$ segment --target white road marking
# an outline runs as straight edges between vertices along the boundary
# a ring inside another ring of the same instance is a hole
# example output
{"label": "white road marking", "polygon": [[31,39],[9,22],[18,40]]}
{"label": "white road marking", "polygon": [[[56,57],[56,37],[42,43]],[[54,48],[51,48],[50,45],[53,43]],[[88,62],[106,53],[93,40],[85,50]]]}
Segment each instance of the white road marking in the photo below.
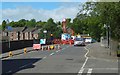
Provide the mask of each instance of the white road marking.
{"label": "white road marking", "polygon": [[87,53],[83,56],[86,58],[85,61],[82,66],[78,73],[83,70],[84,66],[85,66],[88,59],[87,55],[89,52],[89,50],[85,47],[84,47],[86,51],[87,49]]}
{"label": "white road marking", "polygon": [[84,47],[87,51],[87,52],[84,56],[86,59],[84,63],[81,68],[85,68],[84,67],[88,59],[87,55],[89,52],[89,50],[85,47]]}
{"label": "white road marking", "polygon": [[82,74],[84,70],[84,68],[83,68],[79,70],[81,71],[77,72]]}
{"label": "white road marking", "polygon": [[70,46],[65,47],[68,48]]}
{"label": "white road marking", "polygon": [[66,49],[67,48],[63,48],[62,50]]}
{"label": "white road marking", "polygon": [[51,53],[50,56],[51,56],[55,53]]}
{"label": "white road marking", "polygon": [[88,59],[87,57],[84,63],[81,68],[82,70],[86,64],[86,63]]}
{"label": "white road marking", "polygon": [[58,52],[60,51],[55,51]]}
{"label": "white road marking", "polygon": [[46,57],[43,57],[44,60]]}
{"label": "white road marking", "polygon": [[91,74],[93,69],[91,68],[87,70],[89,71],[87,73]]}

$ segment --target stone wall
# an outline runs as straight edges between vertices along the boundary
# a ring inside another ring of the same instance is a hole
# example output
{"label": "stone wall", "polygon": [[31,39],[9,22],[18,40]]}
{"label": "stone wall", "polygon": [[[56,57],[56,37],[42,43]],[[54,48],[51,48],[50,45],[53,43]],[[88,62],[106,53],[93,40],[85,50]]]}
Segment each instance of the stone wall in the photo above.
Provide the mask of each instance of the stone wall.
{"label": "stone wall", "polygon": [[110,41],[110,45],[111,55],[116,55],[116,51],[118,50],[118,41],[112,40],[112,38]]}

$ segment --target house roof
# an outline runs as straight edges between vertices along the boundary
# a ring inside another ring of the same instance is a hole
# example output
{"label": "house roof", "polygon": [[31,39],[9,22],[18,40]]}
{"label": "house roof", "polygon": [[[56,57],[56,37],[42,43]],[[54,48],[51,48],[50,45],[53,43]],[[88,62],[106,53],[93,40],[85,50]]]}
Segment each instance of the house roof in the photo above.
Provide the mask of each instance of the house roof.
{"label": "house roof", "polygon": [[13,27],[12,30],[5,29],[4,31],[7,32],[11,32],[9,31],[14,32],[21,32],[26,28],[24,27]]}
{"label": "house roof", "polygon": [[36,30],[36,28],[32,28],[28,27],[22,32],[34,32],[32,31]]}
{"label": "house roof", "polygon": [[37,29],[33,31],[33,34],[37,34],[41,32],[39,31],[42,29]]}

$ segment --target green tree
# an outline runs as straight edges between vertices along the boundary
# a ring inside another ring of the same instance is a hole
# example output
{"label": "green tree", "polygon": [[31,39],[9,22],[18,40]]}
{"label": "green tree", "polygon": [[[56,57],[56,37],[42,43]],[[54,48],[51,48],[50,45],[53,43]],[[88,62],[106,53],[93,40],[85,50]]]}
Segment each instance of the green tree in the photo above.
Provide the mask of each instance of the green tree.
{"label": "green tree", "polygon": [[2,30],[4,30],[7,25],[5,20],[3,20],[2,25]]}
{"label": "green tree", "polygon": [[53,20],[51,17],[49,20],[48,18],[48,20],[45,24],[43,28],[43,29],[47,30],[51,33],[54,33],[52,32],[56,31],[57,27],[57,25]]}
{"label": "green tree", "polygon": [[29,20],[31,21],[27,20],[26,25],[26,26],[31,27],[35,27],[36,25],[36,20],[34,19]]}

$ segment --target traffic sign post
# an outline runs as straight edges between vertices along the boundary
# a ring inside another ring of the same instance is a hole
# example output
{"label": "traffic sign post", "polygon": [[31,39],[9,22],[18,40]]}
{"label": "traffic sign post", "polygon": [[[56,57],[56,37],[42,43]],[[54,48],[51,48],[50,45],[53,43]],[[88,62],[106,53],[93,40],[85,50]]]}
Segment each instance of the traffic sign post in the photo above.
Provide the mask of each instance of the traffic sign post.
{"label": "traffic sign post", "polygon": [[[7,29],[10,33],[12,31],[12,27],[11,26],[7,26]],[[9,36],[9,52],[10,50],[10,34]]]}

